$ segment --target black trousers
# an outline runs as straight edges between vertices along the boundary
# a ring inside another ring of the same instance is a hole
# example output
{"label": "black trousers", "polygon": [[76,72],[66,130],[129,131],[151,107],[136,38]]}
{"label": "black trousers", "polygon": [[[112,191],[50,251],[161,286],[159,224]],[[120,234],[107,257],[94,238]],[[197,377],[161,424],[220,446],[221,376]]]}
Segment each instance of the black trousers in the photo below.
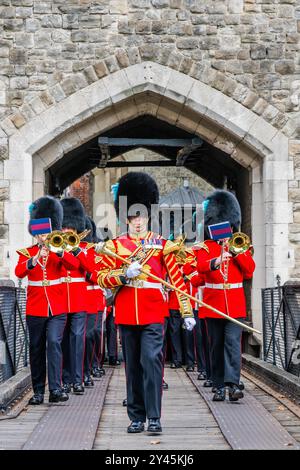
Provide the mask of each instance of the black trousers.
{"label": "black trousers", "polygon": [[167,353],[167,333],[169,326],[169,317],[165,317],[164,320],[164,331],[163,348],[163,358],[165,364],[165,361]]}
{"label": "black trousers", "polygon": [[218,387],[222,387],[227,383],[233,383],[238,385],[240,380],[241,360],[241,340],[242,328],[239,326],[227,320],[210,318],[206,319],[209,333],[211,358],[212,376],[213,386]]}
{"label": "black trousers", "polygon": [[103,364],[103,355],[104,357],[103,348],[103,332],[102,325],[103,315],[103,311],[99,311],[97,314],[94,329],[94,351],[92,363],[92,367],[94,368],[101,367]]}
{"label": "black trousers", "polygon": [[107,350],[109,358],[110,359],[114,360],[118,359],[117,348],[117,327],[114,321],[113,311],[107,316],[106,321],[106,326],[107,346]]}
{"label": "black trousers", "polygon": [[90,313],[86,315],[86,325],[85,344],[84,367],[84,373],[85,377],[90,375],[93,357],[95,344],[95,326],[97,318],[97,314],[92,314]]}
{"label": "black trousers", "polygon": [[62,340],[67,318],[66,314],[48,317],[39,317],[27,315],[26,320],[29,333],[29,339],[30,343],[29,348],[31,372],[32,384],[34,393],[39,394],[44,394],[45,390],[46,374],[46,357],[48,364],[48,385],[50,391],[61,388],[62,356]]}
{"label": "black trousers", "polygon": [[209,351],[209,344],[207,327],[206,322],[204,319],[199,318],[197,310],[194,310],[194,315],[196,322],[195,327],[193,331],[194,333],[195,345],[197,364],[197,368],[198,372],[206,372],[207,379],[211,379],[211,363]]}
{"label": "black trousers", "polygon": [[80,312],[76,313],[71,313],[67,315],[67,322],[62,343],[63,355],[63,383],[68,384],[82,383],[83,379],[83,365],[84,361],[85,339],[86,312]]}
{"label": "black trousers", "polygon": [[183,341],[184,353],[185,363],[187,367],[191,366],[194,367],[195,355],[194,330],[190,331],[189,331],[185,329],[182,329],[183,337]]}
{"label": "black trousers", "polygon": [[182,355],[182,344],[181,340],[182,318],[179,310],[174,310],[169,310],[170,314],[169,321],[169,328],[171,344],[172,352],[172,362],[175,363],[182,364],[183,360]]}
{"label": "black trousers", "polygon": [[160,418],[161,414],[162,383],[163,377],[163,324],[149,324],[147,325],[120,325],[120,329],[123,352],[126,362],[127,413],[131,421],[137,420],[145,422],[146,418]]}

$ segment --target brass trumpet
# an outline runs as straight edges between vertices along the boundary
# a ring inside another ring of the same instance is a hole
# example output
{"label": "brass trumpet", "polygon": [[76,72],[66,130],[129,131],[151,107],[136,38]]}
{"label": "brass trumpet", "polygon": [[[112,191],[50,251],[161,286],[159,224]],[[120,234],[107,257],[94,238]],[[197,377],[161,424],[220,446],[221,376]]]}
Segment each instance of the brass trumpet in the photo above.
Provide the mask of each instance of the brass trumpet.
{"label": "brass trumpet", "polygon": [[90,232],[90,230],[85,230],[78,235],[75,231],[71,231],[63,232],[58,230],[50,233],[47,237],[44,243],[47,248],[51,251],[56,253],[62,251],[70,251],[78,247],[82,239],[84,239]]}
{"label": "brass trumpet", "polygon": [[246,252],[250,247],[250,245],[251,245],[249,236],[242,232],[235,232],[232,236],[232,237],[228,242],[229,251],[236,255],[242,253]]}
{"label": "brass trumpet", "polygon": [[51,251],[57,253],[64,250],[65,243],[64,234],[64,233],[58,230],[49,233],[44,243],[45,246]]}
{"label": "brass trumpet", "polygon": [[84,231],[79,234],[78,234],[74,231],[68,231],[63,233],[65,242],[65,249],[67,252],[78,247],[82,239],[84,239],[90,232],[90,230],[84,230]]}

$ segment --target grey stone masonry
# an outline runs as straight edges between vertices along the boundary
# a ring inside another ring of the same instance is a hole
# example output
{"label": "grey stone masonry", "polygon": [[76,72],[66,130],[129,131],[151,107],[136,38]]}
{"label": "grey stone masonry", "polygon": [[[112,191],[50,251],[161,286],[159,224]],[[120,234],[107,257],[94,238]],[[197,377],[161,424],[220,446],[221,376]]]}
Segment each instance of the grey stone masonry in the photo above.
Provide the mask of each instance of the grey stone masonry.
{"label": "grey stone masonry", "polygon": [[[111,86],[115,101],[128,81],[136,79],[136,91],[145,78],[140,68],[136,77],[132,77],[130,70],[147,61],[160,66],[155,78],[161,75],[162,88],[167,84],[170,101],[180,95],[189,112],[180,114],[181,125],[195,132],[249,169],[249,180],[252,187],[252,212],[257,218],[257,236],[262,242],[260,259],[268,260],[260,267],[261,277],[274,279],[275,269],[283,265],[279,251],[272,246],[280,243],[281,236],[288,240],[294,250],[295,262],[291,251],[284,252],[285,269],[292,277],[300,278],[300,138],[300,8],[298,0],[29,0],[0,0],[0,278],[8,275],[9,246],[16,246],[24,210],[17,196],[18,190],[25,204],[35,194],[33,190],[42,192],[44,187],[44,171],[48,164],[47,157],[37,156],[33,165],[33,158],[23,148],[36,137],[40,150],[49,143],[40,130],[51,129],[58,122],[52,141],[60,143],[52,154],[52,163],[61,150],[73,137],[68,119],[75,109],[82,110],[81,120],[71,121],[74,128],[95,110],[94,130],[83,127],[76,135],[96,136],[100,122],[97,115],[111,102],[106,90]],[[147,110],[139,101],[138,94],[133,106],[135,110],[119,108],[115,114],[119,120],[130,118],[137,109],[155,114],[159,105],[160,116],[177,126],[180,112],[171,106],[167,98],[156,100],[149,92]],[[249,149],[265,157],[264,161],[255,166],[255,157],[247,155]],[[183,74],[171,84],[166,77],[169,73]],[[277,137],[282,144],[276,146],[276,156],[270,156],[267,149],[274,148]],[[145,72],[147,80],[152,81],[151,66]],[[22,144],[18,139],[25,128],[27,133]],[[18,168],[12,160],[12,156],[23,165]],[[213,121],[219,107],[218,126]],[[126,89],[122,98],[127,99],[131,92]],[[200,121],[199,115],[206,114],[207,120]],[[264,232],[266,222],[270,225],[268,234]],[[259,140],[265,140],[266,145],[257,146]],[[237,103],[239,111],[233,116]],[[43,120],[47,112],[49,117],[47,121]]]}

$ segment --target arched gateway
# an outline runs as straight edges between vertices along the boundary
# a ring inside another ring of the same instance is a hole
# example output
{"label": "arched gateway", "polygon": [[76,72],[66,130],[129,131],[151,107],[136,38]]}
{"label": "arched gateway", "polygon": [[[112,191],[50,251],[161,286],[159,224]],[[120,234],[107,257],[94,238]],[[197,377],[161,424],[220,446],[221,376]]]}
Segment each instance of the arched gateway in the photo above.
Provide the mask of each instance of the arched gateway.
{"label": "arched gateway", "polygon": [[245,183],[244,197],[251,207],[251,234],[255,250],[256,271],[252,287],[252,316],[255,327],[261,329],[261,288],[274,285],[276,276],[280,274],[282,281],[287,280],[289,268],[294,267],[293,249],[289,248],[288,224],[292,222],[292,204],[288,200],[288,181],[293,179],[293,166],[288,157],[288,138],[261,117],[219,91],[193,78],[165,66],[150,62],[142,62],[111,74],[74,93],[33,118],[9,137],[9,157],[4,163],[4,180],[8,180],[10,185],[10,200],[5,202],[5,222],[9,227],[8,243],[5,247],[5,262],[12,278],[16,258],[15,249],[31,242],[27,229],[28,206],[32,199],[43,195],[45,191],[45,173],[51,166],[65,155],[93,138],[126,122],[147,115],[198,136],[211,145],[225,152],[227,158],[237,162],[249,172]]}

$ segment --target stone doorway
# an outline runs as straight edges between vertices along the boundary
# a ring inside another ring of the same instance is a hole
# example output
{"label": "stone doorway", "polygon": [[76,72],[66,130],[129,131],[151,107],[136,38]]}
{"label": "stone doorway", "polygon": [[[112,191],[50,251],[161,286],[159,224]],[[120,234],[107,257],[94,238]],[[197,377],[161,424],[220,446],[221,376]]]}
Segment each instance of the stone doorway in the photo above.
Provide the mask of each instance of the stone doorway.
{"label": "stone doorway", "polygon": [[75,170],[82,174],[85,170],[86,159],[79,165],[79,160],[94,139],[109,132],[129,132],[132,123],[148,122],[165,132],[169,129],[185,135],[195,135],[203,139],[207,147],[207,160],[195,160],[193,170],[208,178],[216,179],[214,186],[224,186],[224,175],[229,174],[227,185],[235,185],[244,213],[244,231],[252,234],[257,268],[252,288],[251,303],[253,323],[256,328],[261,329],[261,287],[274,285],[276,275],[280,274],[282,281],[288,280],[288,269],[294,265],[293,253],[288,244],[288,225],[292,220],[292,209],[288,199],[288,183],[291,164],[288,160],[288,139],[277,129],[233,99],[195,79],[156,63],[144,62],[114,73],[71,95],[34,118],[9,138],[9,159],[5,162],[4,177],[10,181],[10,200],[5,203],[5,215],[9,230],[9,237],[6,249],[9,256],[6,260],[12,278],[16,258],[14,249],[30,244],[31,240],[27,232],[28,206],[33,199],[42,195],[48,190],[55,193],[53,182],[59,174],[59,166],[68,162],[76,163],[63,173],[69,173],[71,180],[75,180]]}

